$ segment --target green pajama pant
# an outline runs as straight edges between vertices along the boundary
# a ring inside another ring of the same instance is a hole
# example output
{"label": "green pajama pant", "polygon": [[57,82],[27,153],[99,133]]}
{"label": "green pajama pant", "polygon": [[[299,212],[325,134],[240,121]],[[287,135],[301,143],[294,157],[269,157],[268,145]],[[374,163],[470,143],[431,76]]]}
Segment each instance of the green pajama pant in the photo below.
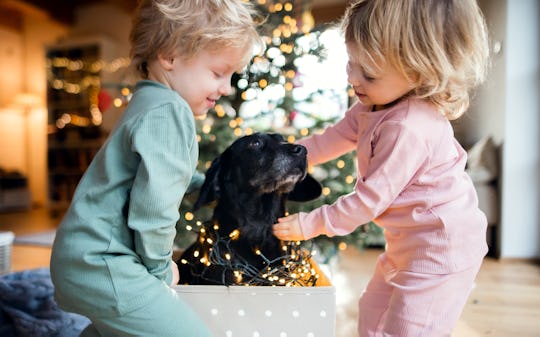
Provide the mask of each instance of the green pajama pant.
{"label": "green pajama pant", "polygon": [[89,317],[93,322],[81,333],[81,337],[145,336],[152,337],[208,337],[212,335],[200,318],[176,293],[173,289],[170,289],[170,293],[164,292],[151,303],[145,306],[123,315],[112,317]]}

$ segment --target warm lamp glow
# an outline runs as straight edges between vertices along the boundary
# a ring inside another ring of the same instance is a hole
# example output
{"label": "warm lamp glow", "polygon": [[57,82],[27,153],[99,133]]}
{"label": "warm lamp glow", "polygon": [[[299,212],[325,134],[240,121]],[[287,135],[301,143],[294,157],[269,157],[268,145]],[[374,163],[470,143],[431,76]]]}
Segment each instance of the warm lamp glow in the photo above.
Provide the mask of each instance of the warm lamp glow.
{"label": "warm lamp glow", "polygon": [[15,96],[13,103],[17,106],[23,107],[26,108],[31,108],[36,106],[40,104],[41,102],[41,97],[35,94],[31,93],[20,93]]}

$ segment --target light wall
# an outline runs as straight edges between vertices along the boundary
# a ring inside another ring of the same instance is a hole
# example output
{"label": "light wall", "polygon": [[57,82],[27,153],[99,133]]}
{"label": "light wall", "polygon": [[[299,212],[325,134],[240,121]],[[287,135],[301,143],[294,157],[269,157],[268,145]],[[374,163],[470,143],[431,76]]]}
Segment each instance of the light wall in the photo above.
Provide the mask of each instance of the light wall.
{"label": "light wall", "polygon": [[504,125],[502,194],[502,211],[501,256],[506,257],[528,258],[540,256],[540,201],[539,197],[540,179],[540,2],[536,0],[505,1],[497,0],[506,3],[506,40],[505,47],[506,53],[505,82],[505,101],[503,107],[505,112]]}
{"label": "light wall", "polygon": [[[45,52],[45,46],[55,41],[66,32],[66,27],[51,20],[43,13],[36,11],[30,11],[23,14],[21,29],[15,30],[9,27],[0,26],[0,37],[10,37],[6,40],[2,39],[2,51],[0,62],[5,70],[15,77],[2,77],[0,84],[0,91],[4,93],[0,97],[0,167],[10,170],[18,170],[27,176],[32,195],[32,202],[37,205],[47,205],[47,180],[46,176],[47,132]],[[32,98],[32,102],[21,102],[18,98],[20,94],[29,94]]]}
{"label": "light wall", "polygon": [[23,76],[23,52],[24,48],[22,35],[17,30],[0,27],[0,41],[2,41],[0,48],[0,83],[0,167],[10,170],[22,170],[26,173],[26,163],[23,154],[25,150],[23,133],[24,123],[23,111],[19,107],[14,107],[14,97],[23,90],[22,80]]}
{"label": "light wall", "polygon": [[[67,43],[92,37],[105,38],[113,48],[109,48],[105,57],[110,58],[127,56],[129,52],[129,31],[131,22],[130,14],[110,4],[97,3],[84,7],[76,13],[76,24],[71,28],[50,19],[45,13],[36,8],[22,6],[22,26],[18,29],[0,25],[0,39],[2,43],[0,50],[0,71],[4,74],[0,79],[0,167],[21,172],[28,177],[33,204],[39,206],[47,206],[48,197],[47,160],[47,118],[46,95],[47,85],[45,57],[47,48],[60,43]],[[22,105],[14,101],[18,93],[28,93],[34,95],[35,101],[32,105]],[[111,114],[103,118],[112,120],[112,124],[118,117]]]}

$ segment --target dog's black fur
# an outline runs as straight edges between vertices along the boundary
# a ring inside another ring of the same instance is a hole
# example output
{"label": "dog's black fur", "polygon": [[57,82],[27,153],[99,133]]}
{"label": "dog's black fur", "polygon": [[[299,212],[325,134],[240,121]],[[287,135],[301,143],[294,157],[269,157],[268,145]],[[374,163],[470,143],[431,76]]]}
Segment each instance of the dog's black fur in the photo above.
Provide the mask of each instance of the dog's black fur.
{"label": "dog's black fur", "polygon": [[[273,260],[283,255],[282,242],[272,234],[272,225],[286,213],[286,200],[303,201],[312,200],[320,195],[322,186],[307,173],[306,149],[302,146],[288,143],[278,134],[257,133],[237,140],[215,159],[206,173],[205,181],[194,206],[195,210],[204,205],[216,201],[212,223],[205,225],[196,242],[189,247],[178,260],[180,275],[180,284],[210,284],[229,285],[235,283],[236,278],[233,274],[234,266],[247,264],[259,271],[268,266],[264,259]],[[212,249],[214,254],[222,254],[216,250],[230,251],[230,268],[211,261],[209,265],[201,264],[199,253],[208,249],[208,238],[212,238]],[[227,240],[236,228],[239,235],[235,240]],[[217,238],[225,238],[226,244],[216,244]],[[249,281],[250,276],[243,274],[243,281]],[[260,254],[254,253],[258,249]]]}

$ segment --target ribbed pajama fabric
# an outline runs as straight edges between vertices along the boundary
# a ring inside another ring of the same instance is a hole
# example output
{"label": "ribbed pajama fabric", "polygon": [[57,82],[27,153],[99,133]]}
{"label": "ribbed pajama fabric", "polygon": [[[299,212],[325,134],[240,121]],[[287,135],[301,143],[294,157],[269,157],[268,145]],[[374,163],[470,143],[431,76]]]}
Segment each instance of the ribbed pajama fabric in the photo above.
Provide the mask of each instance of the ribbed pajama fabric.
{"label": "ribbed pajama fabric", "polygon": [[450,336],[461,314],[472,289],[474,281],[480,267],[481,261],[474,266],[461,271],[443,275],[404,271],[397,271],[386,259],[385,253],[377,261],[374,274],[363,293],[359,303],[359,313],[358,336],[363,337],[436,337]]}
{"label": "ribbed pajama fabric", "polygon": [[174,290],[163,284],[163,292],[150,303],[144,307],[129,313],[128,315],[118,316],[102,317],[98,319],[93,319],[94,323],[87,327],[80,336],[83,337],[142,336],[177,337],[208,337],[212,335],[201,320],[177,294]]}
{"label": "ribbed pajama fabric", "polygon": [[178,299],[176,293],[168,287],[173,277],[171,266],[172,249],[176,233],[176,223],[179,217],[179,205],[195,174],[198,156],[195,121],[189,105],[173,90],[157,82],[143,80],[137,84],[132,98],[117,125],[86,171],[78,186],[70,206],[57,230],[51,256],[51,277],[55,287],[55,299],[61,309],[89,317],[94,324],[83,334],[90,335],[99,331],[101,336],[160,336],[191,337],[210,336],[208,330],[187,304]]}

